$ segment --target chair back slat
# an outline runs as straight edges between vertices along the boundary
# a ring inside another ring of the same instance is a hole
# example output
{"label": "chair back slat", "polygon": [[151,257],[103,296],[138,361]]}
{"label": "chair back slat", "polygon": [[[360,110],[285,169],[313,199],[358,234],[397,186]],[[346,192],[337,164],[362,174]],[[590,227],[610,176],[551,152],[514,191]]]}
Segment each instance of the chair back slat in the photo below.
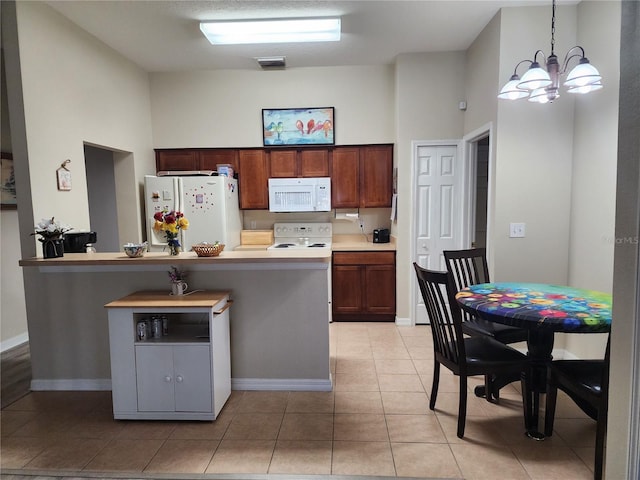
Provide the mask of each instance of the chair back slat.
{"label": "chair back slat", "polygon": [[435,352],[452,364],[460,365],[460,359],[466,357],[461,324],[462,320],[461,313],[454,297],[450,275],[446,272],[440,272],[425,269],[414,263],[419,286],[426,307],[432,333]]}
{"label": "chair back slat", "polygon": [[[456,250],[449,250],[443,252],[447,269],[451,276],[453,283],[456,292],[471,285],[490,282],[488,267],[485,248],[474,248],[476,249]],[[462,314],[465,320],[469,319],[470,315],[463,311]]]}

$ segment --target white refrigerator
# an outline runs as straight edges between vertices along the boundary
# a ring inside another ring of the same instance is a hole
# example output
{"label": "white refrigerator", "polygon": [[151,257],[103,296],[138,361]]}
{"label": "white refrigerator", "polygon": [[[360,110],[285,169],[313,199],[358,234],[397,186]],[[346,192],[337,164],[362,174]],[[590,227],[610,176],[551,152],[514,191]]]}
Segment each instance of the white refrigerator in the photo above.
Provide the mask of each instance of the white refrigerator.
{"label": "white refrigerator", "polygon": [[188,230],[181,229],[179,240],[183,251],[190,251],[192,245],[204,242],[212,243],[219,242],[225,244],[225,250],[231,250],[239,245],[242,226],[242,217],[239,207],[237,180],[224,176],[145,176],[145,210],[149,251],[169,251],[164,233],[153,230],[154,221],[152,216],[159,211],[181,211],[189,222]]}

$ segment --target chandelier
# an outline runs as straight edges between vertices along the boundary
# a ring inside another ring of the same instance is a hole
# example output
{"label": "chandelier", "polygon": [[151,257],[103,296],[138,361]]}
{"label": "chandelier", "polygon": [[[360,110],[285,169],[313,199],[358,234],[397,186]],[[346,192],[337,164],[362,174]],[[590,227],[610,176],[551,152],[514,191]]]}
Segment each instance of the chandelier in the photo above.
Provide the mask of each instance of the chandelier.
{"label": "chandelier", "polygon": [[[552,1],[551,42],[551,54],[547,58],[542,50],[536,50],[533,60],[521,60],[514,69],[514,73],[502,88],[498,96],[499,99],[515,100],[527,97],[530,102],[541,103],[547,103],[552,102],[560,96],[559,91],[560,78],[567,70],[569,62],[575,58],[580,58],[579,62],[568,74],[564,84],[569,93],[585,94],[602,88],[601,75],[585,56],[584,49],[580,46],[574,46],[567,53],[561,68],[557,57],[554,52],[555,42],[555,24],[556,0]],[[530,64],[529,68],[521,78],[517,74],[518,67],[524,63]],[[540,66],[538,59],[539,54],[545,62],[546,70]]]}

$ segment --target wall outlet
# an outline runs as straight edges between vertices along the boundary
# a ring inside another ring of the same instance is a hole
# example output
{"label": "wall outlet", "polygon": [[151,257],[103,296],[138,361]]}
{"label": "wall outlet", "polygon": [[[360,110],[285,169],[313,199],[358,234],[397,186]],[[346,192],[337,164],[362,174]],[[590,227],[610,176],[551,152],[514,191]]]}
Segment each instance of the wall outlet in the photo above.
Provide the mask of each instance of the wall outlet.
{"label": "wall outlet", "polygon": [[525,236],[525,228],[526,224],[524,223],[510,223],[510,238],[524,238]]}

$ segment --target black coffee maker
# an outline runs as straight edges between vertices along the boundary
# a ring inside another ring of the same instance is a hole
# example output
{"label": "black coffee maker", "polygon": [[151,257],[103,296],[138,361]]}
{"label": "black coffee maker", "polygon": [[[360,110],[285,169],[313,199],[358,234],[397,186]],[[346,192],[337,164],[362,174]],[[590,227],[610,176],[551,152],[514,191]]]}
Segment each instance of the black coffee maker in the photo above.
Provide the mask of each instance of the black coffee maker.
{"label": "black coffee maker", "polygon": [[85,253],[86,251],[87,244],[95,244],[97,241],[97,236],[96,232],[66,232],[63,236],[64,253]]}
{"label": "black coffee maker", "polygon": [[390,241],[390,233],[389,229],[383,228],[379,229],[374,229],[373,232],[373,243],[389,243]]}

